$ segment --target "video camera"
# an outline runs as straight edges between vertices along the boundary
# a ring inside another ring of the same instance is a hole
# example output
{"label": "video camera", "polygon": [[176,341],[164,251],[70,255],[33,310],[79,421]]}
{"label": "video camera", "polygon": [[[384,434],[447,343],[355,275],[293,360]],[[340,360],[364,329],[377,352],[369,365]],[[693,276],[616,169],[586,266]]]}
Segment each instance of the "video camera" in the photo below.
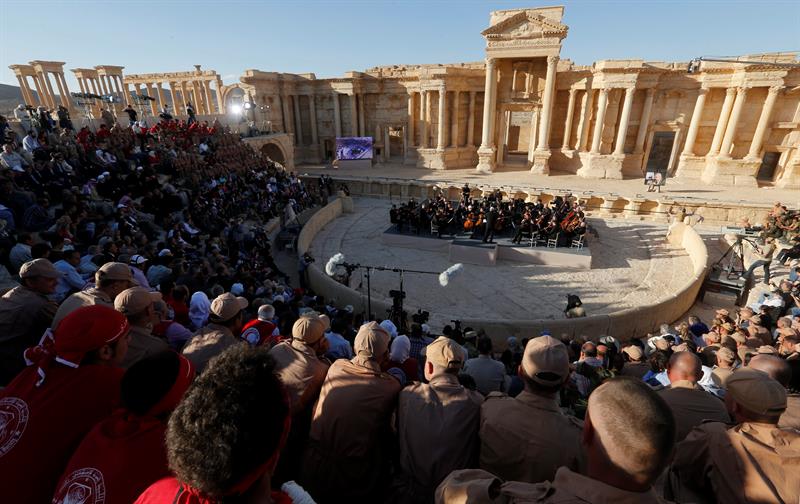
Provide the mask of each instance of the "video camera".
{"label": "video camera", "polygon": [[412,315],[413,322],[420,324],[425,324],[429,320],[430,314],[428,311],[424,311],[419,308],[416,313]]}

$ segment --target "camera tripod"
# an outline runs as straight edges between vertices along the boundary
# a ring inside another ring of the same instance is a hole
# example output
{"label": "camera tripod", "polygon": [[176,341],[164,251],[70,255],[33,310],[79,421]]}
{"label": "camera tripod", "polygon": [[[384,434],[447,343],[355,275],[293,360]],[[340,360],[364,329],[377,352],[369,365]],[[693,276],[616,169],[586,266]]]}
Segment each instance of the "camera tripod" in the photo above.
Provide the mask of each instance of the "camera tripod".
{"label": "camera tripod", "polygon": [[744,266],[744,249],[743,242],[746,241],[756,248],[758,247],[752,240],[745,238],[737,237],[736,241],[732,244],[719,260],[712,265],[712,269],[720,269],[727,274],[727,278],[730,279],[743,275],[746,270]]}

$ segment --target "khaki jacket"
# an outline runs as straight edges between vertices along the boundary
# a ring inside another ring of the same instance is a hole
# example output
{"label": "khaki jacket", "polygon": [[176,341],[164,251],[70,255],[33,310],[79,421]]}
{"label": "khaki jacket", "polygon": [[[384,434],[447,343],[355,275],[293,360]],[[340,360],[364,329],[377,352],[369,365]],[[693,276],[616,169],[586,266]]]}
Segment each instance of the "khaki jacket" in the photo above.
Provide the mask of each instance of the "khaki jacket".
{"label": "khaki jacket", "polygon": [[396,407],[397,397],[401,387],[398,381],[389,374],[341,359],[332,364],[323,383],[319,398],[314,409],[308,444],[302,471],[304,487],[319,502],[382,502],[381,494],[388,489],[388,476],[391,446],[391,417]]}
{"label": "khaki jacket", "polygon": [[[667,502],[659,497],[653,489],[646,492],[633,492],[620,489],[572,471],[563,466],[556,473],[552,482],[547,481],[535,484],[516,482],[503,482],[488,472],[481,470],[465,470],[452,472],[437,489],[435,503],[440,504],[511,504],[520,503],[607,504],[659,504]],[[499,489],[499,496],[490,495],[490,487]]]}
{"label": "khaki jacket", "polygon": [[730,423],[730,418],[722,401],[689,381],[675,381],[669,387],[659,390],[658,394],[665,400],[674,414],[676,422],[676,442],[682,441],[694,427],[701,425],[704,421],[712,421],[726,423]]}
{"label": "khaki jacket", "polygon": [[130,326],[130,339],[127,352],[121,366],[126,369],[130,367],[137,362],[149,356],[156,354],[160,352],[169,350],[169,346],[166,341],[152,334],[150,329],[137,326]]}
{"label": "khaki jacket", "polygon": [[535,483],[552,479],[559,467],[564,466],[578,471],[583,465],[583,451],[581,445],[583,422],[562,412],[557,404],[558,396],[546,397],[524,391],[514,398],[491,393],[481,408],[480,446],[480,467],[505,480]]}
{"label": "khaki jacket", "polygon": [[8,383],[25,365],[22,354],[27,348],[38,344],[45,331],[50,325],[57,308],[56,304],[52,302],[44,295],[23,286],[18,286],[5,293],[0,299],[0,386]]}
{"label": "khaki jacket", "polygon": [[289,396],[292,412],[295,414],[311,406],[318,396],[323,382],[328,371],[329,363],[321,361],[314,351],[304,343],[297,340],[285,341],[274,346],[269,352],[276,362],[276,370]]}
{"label": "khaki jacket", "polygon": [[202,372],[210,360],[229,347],[244,341],[236,338],[228,328],[214,323],[211,323],[206,326],[198,330],[188,342],[181,353],[193,363],[198,374]]}
{"label": "khaki jacket", "polygon": [[677,445],[675,458],[670,473],[670,485],[676,501],[681,502],[697,501],[697,495],[726,504],[756,502],[797,503],[800,499],[800,433],[790,429],[779,429],[775,425],[746,422],[729,428],[723,423],[711,422],[694,429],[685,440]]}
{"label": "khaki jacket", "polygon": [[780,418],[778,426],[781,428],[791,428],[800,430],[800,394],[787,394],[787,408]]}
{"label": "khaki jacket", "polygon": [[436,487],[452,470],[476,467],[479,447],[478,433],[480,422],[480,411],[483,395],[466,389],[458,381],[457,376],[452,374],[440,374],[432,378],[429,384],[415,383],[405,388],[400,392],[397,416],[400,466],[402,474],[397,485],[406,497],[397,499],[402,502],[431,501]]}
{"label": "khaki jacket", "polygon": [[114,306],[113,300],[106,293],[95,288],[91,288],[84,291],[74,293],[66,298],[59,307],[52,321],[51,328],[55,329],[63,318],[72,312],[82,307],[97,305],[104,305],[113,308]]}

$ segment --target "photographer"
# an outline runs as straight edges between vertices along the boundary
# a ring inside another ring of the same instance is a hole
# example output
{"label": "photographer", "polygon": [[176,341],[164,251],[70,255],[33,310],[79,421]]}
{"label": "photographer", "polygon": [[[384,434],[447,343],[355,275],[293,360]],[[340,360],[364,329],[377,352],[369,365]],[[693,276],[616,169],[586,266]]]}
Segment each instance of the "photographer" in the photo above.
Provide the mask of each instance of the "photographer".
{"label": "photographer", "polygon": [[307,273],[308,267],[315,261],[313,257],[309,254],[305,253],[298,262],[298,273],[299,277],[300,287],[304,289],[308,289],[309,283]]}
{"label": "photographer", "polygon": [[771,237],[764,238],[764,247],[761,248],[754,246],[754,254],[756,259],[742,276],[742,278],[746,279],[751,276],[756,268],[763,267],[764,271],[764,277],[763,282],[765,285],[769,285],[770,273],[770,267],[772,260],[772,256],[775,250],[775,239]]}

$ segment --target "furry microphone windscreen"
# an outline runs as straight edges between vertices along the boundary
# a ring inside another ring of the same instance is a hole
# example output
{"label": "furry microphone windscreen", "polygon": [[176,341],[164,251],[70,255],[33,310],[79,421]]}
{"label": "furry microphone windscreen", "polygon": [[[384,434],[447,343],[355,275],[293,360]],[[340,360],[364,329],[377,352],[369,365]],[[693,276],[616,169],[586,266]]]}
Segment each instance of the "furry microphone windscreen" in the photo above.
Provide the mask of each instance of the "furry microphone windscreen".
{"label": "furry microphone windscreen", "polygon": [[337,253],[329,259],[325,267],[326,273],[330,276],[334,276],[336,269],[339,265],[345,261],[345,256],[341,253]]}
{"label": "furry microphone windscreen", "polygon": [[439,282],[442,287],[446,287],[449,283],[455,276],[463,271],[463,264],[457,263],[446,270],[439,275]]}

